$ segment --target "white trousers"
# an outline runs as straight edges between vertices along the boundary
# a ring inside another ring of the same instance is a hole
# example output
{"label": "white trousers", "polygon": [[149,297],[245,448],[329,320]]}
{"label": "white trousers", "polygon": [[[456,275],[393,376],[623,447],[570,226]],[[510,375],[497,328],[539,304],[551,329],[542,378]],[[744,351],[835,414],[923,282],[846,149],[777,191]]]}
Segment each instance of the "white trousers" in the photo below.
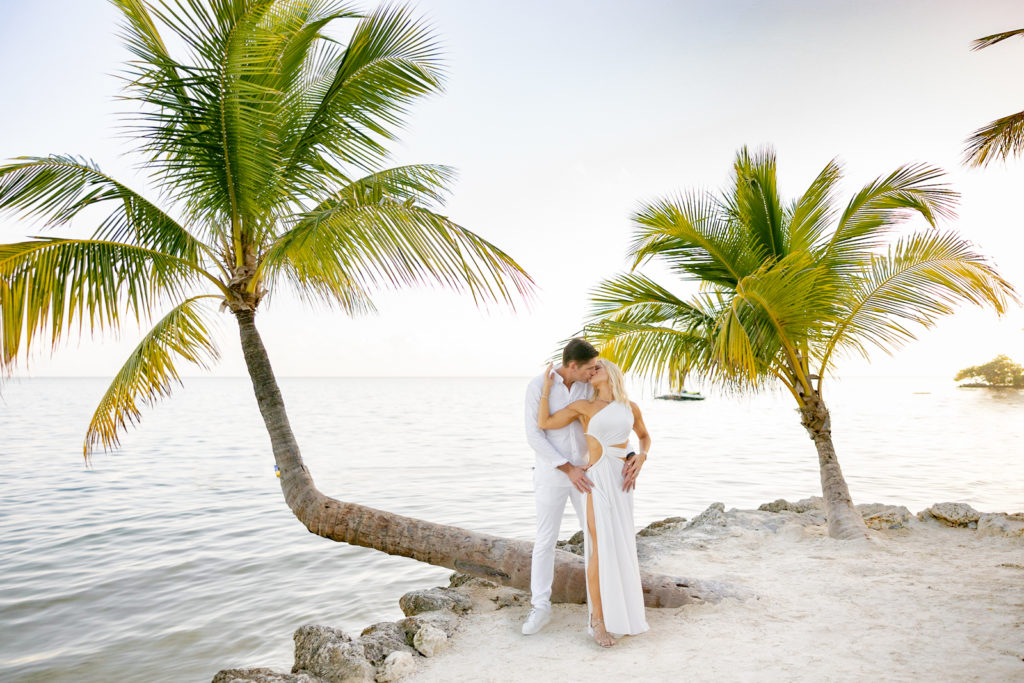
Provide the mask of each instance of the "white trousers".
{"label": "white trousers", "polygon": [[554,572],[554,552],[565,508],[567,498],[570,500],[576,513],[581,529],[585,527],[585,502],[582,494],[572,486],[535,486],[535,497],[537,529],[532,555],[531,570],[531,603],[535,609],[551,610],[550,602]]}

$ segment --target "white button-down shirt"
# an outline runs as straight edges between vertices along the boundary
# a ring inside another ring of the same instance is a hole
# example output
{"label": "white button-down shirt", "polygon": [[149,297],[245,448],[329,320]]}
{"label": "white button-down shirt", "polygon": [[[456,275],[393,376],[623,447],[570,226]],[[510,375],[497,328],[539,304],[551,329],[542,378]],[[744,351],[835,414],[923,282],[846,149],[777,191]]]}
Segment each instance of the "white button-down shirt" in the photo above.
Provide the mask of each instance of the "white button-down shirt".
{"label": "white button-down shirt", "polygon": [[[534,486],[572,486],[569,478],[556,467],[569,462],[579,466],[585,466],[589,460],[587,443],[581,423],[577,420],[560,429],[542,430],[537,425],[537,415],[544,378],[543,372],[529,383],[526,394],[525,409],[525,424],[527,441],[535,453]],[[576,400],[589,399],[593,393],[590,383],[576,381],[569,388],[554,368],[552,372],[553,382],[549,397],[549,406],[552,413],[564,408]]]}

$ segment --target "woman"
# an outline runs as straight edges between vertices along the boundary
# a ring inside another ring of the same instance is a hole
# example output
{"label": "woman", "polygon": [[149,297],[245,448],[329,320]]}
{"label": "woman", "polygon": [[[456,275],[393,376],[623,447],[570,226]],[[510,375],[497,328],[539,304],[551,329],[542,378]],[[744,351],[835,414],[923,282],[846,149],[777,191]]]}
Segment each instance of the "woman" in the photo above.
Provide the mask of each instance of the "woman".
{"label": "woman", "polygon": [[627,398],[622,371],[612,362],[601,358],[590,382],[594,390],[593,398],[574,402],[551,415],[548,400],[552,383],[550,365],[542,388],[538,416],[538,426],[543,429],[562,428],[577,419],[582,422],[589,449],[587,476],[594,484],[586,502],[585,555],[589,612],[588,632],[602,647],[610,647],[617,641],[609,634],[634,635],[648,631],[637,557],[633,519],[632,487],[635,476],[624,476],[629,431],[635,431],[639,439],[639,450],[627,467],[633,472],[639,471],[646,460],[651,441],[638,406]]}

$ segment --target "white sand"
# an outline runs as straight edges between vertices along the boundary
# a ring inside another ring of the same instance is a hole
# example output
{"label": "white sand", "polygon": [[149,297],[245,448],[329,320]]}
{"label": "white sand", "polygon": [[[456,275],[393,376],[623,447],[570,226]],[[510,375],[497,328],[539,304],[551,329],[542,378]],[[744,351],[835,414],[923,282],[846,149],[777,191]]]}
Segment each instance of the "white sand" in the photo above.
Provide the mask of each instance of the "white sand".
{"label": "white sand", "polygon": [[[646,569],[695,578],[725,581],[754,592],[750,599],[671,609],[648,609],[649,633],[623,639],[609,651],[600,648],[585,635],[585,606],[555,605],[552,622],[539,634],[527,638],[518,632],[528,610],[524,605],[495,609],[492,590],[475,592],[476,609],[465,618],[448,651],[420,663],[410,681],[748,681],[1024,681],[1024,543],[1018,538],[979,536],[976,531],[914,522],[910,528],[876,533],[873,543],[829,540],[822,525],[807,525],[796,515],[730,511],[728,526],[709,529],[672,529],[660,536],[640,539],[641,564]],[[790,520],[776,532],[762,526],[770,520]]]}

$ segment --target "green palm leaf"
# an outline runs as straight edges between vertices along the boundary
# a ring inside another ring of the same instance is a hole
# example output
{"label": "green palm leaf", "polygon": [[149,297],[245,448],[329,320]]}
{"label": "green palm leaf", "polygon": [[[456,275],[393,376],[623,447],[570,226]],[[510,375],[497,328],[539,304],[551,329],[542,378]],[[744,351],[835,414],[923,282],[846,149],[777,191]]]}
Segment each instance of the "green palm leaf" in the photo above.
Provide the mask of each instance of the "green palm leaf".
{"label": "green palm leaf", "polygon": [[739,235],[718,201],[707,192],[694,192],[672,198],[661,199],[645,206],[635,213],[632,219],[636,227],[634,239],[629,249],[634,268],[655,257],[677,272],[694,279],[726,286],[735,286],[736,282],[756,266],[744,248]]}
{"label": "green palm leaf", "polygon": [[[601,349],[602,355],[613,360],[625,371],[637,372],[642,375],[667,377],[674,388],[681,388],[687,376],[717,377],[721,375],[721,367],[715,360],[714,338],[697,331],[686,331],[664,326],[614,322],[605,320],[588,324],[584,330],[586,337]],[[732,377],[723,378],[723,382],[732,383],[737,381]]]}
{"label": "green palm leaf", "polygon": [[169,95],[173,97],[177,107],[183,109],[189,107],[189,98],[184,88],[178,85],[182,79],[182,65],[173,59],[157,28],[155,21],[146,4],[140,0],[110,0],[123,14],[120,35],[126,47],[138,60],[128,67],[126,75],[129,81],[139,86],[163,90]]}
{"label": "green palm leaf", "polygon": [[985,166],[995,159],[1006,160],[1024,151],[1024,110],[998,119],[975,131],[967,141],[964,156],[965,163],[975,166]]}
{"label": "green palm leaf", "polygon": [[131,245],[101,241],[38,238],[32,241],[0,245],[0,278],[6,286],[0,291],[0,309],[4,310],[2,335],[5,361],[11,360],[21,351],[28,353],[32,339],[49,328],[49,343],[54,344],[75,324],[97,330],[119,326],[123,312],[130,312],[136,320],[142,319],[160,300],[176,300],[203,275],[191,264],[175,257]]}
{"label": "green palm leaf", "polygon": [[5,376],[12,370],[19,352],[19,345],[22,338],[24,318],[24,303],[25,299],[23,291],[18,291],[24,288],[24,283],[19,283],[13,291],[5,279],[0,278],[0,368]]}
{"label": "green palm leaf", "polygon": [[744,147],[737,155],[734,165],[734,181],[735,189],[729,204],[733,218],[753,239],[763,258],[781,258],[786,252],[786,236],[784,232],[784,212],[780,203],[777,186],[776,158],[773,150],[763,149],[752,154]]}
{"label": "green palm leaf", "polygon": [[206,247],[183,227],[155,205],[134,191],[103,173],[94,163],[66,156],[55,155],[47,157],[19,157],[13,163],[0,167],[0,210],[19,211],[21,218],[41,218],[49,228],[66,225],[89,206],[112,202],[116,206],[93,235],[96,240],[126,243],[196,262]]}
{"label": "green palm leaf", "polygon": [[870,256],[871,250],[884,245],[892,228],[914,215],[920,215],[934,226],[939,219],[950,219],[955,216],[954,207],[959,195],[945,184],[938,181],[945,176],[942,170],[926,164],[911,164],[902,166],[887,176],[878,178],[861,189],[851,200],[840,217],[835,230],[823,248],[823,255],[838,272],[862,267]]}
{"label": "green palm leaf", "polygon": [[[317,280],[330,284],[328,291],[342,290],[352,284],[357,292],[367,292],[380,287],[419,284],[438,284],[456,291],[469,290],[476,300],[513,302],[509,282],[521,296],[528,293],[533,281],[508,255],[490,243],[446,218],[422,208],[400,204],[375,204],[355,206],[343,201],[338,206],[308,217],[278,239],[265,255],[260,271],[271,281],[280,273],[302,284]],[[340,299],[341,306],[350,309],[350,303]]]}
{"label": "green palm leaf", "polygon": [[989,305],[1000,313],[1005,312],[1010,302],[1017,299],[1015,291],[973,247],[954,233],[917,233],[898,241],[885,256],[874,256],[843,314],[829,331],[823,366],[834,348],[847,348],[867,357],[867,343],[890,353],[915,336],[908,324],[930,328],[941,316],[952,314],[959,304]]}
{"label": "green palm leaf", "polygon": [[207,369],[210,362],[219,359],[219,353],[210,335],[211,321],[205,316],[198,302],[204,297],[195,297],[186,300],[170,311],[145,335],[116,375],[101,400],[88,427],[84,443],[84,454],[87,459],[96,447],[101,446],[106,450],[117,448],[119,441],[118,434],[130,423],[139,423],[142,405],[153,405],[159,398],[169,395],[174,383],[182,384],[174,362],[179,359]]}
{"label": "green palm leaf", "polygon": [[998,33],[983,37],[972,42],[971,49],[976,51],[982,49],[1016,36],[1024,35],[1024,29],[1019,29]]}
{"label": "green palm leaf", "polygon": [[590,317],[593,321],[608,320],[616,323],[654,325],[669,322],[677,329],[693,329],[700,326],[714,324],[714,319],[706,311],[677,297],[654,281],[640,274],[628,273],[607,279],[591,290],[590,297],[591,304]]}
{"label": "green palm leaf", "polygon": [[834,293],[822,270],[806,252],[795,252],[776,262],[768,263],[759,270],[741,280],[735,291],[735,300],[746,302],[746,306],[733,306],[742,316],[749,337],[757,342],[756,346],[774,349],[783,344],[799,346],[813,337],[818,327],[834,315]]}
{"label": "green palm leaf", "polygon": [[375,168],[386,156],[385,141],[393,139],[395,130],[403,124],[408,105],[420,96],[441,90],[442,66],[437,40],[423,23],[413,20],[407,8],[383,6],[359,22],[345,52],[335,54],[337,58],[312,65],[317,71],[313,77],[318,87],[311,89],[316,96],[302,124],[295,127],[283,144],[289,167],[318,167],[324,157],[350,160],[368,168]]}
{"label": "green palm leaf", "polygon": [[[1024,111],[1002,117],[976,130],[966,142],[966,148],[964,154],[964,163],[975,166],[985,166],[995,159],[1005,160],[1024,151]],[[971,49],[976,51],[1018,36],[1024,36],[1024,28],[998,33],[983,37],[974,41]]]}
{"label": "green palm leaf", "polygon": [[447,187],[455,178],[455,170],[447,166],[419,164],[402,166],[386,169],[369,175],[345,185],[332,201],[324,202],[311,213],[316,213],[330,210],[333,205],[343,204],[353,206],[379,204],[387,202],[409,204],[426,208],[443,205],[448,195]]}
{"label": "green palm leaf", "polygon": [[835,206],[837,186],[842,177],[841,165],[834,158],[823,169],[800,198],[794,204],[788,215],[788,231],[789,251],[811,251],[829,231],[836,216]]}

